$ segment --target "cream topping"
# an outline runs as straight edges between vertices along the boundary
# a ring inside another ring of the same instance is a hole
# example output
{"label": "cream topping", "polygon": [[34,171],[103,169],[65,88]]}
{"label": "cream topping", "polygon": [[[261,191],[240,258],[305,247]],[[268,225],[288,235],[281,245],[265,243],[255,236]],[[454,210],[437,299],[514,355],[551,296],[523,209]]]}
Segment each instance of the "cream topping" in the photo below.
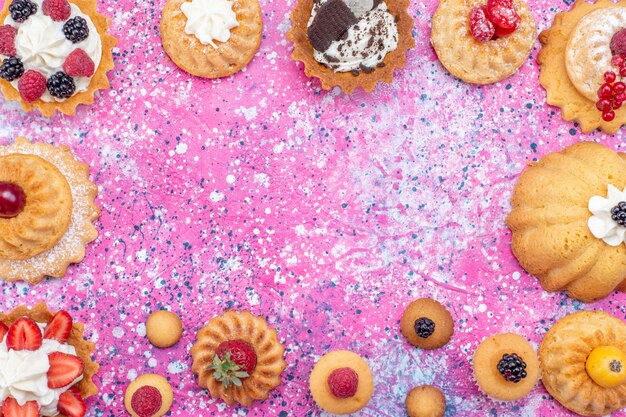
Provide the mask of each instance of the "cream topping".
{"label": "cream topping", "polygon": [[208,44],[217,49],[217,45],[213,41],[226,42],[231,38],[231,30],[239,25],[235,13],[232,9],[233,5],[233,1],[229,0],[192,0],[182,4],[181,9],[187,18],[187,22],[185,26],[185,32],[196,37],[203,44]]}
{"label": "cream topping", "polygon": [[611,209],[616,206],[621,202],[626,200],[626,188],[622,191],[609,184],[606,198],[599,196],[592,196],[589,201],[588,208],[592,212],[592,216],[588,220],[588,226],[592,234],[597,238],[601,239],[610,246],[618,246],[625,241],[626,233],[626,228],[620,225],[612,219]]}
{"label": "cream topping", "polygon": [[[385,56],[396,49],[398,44],[398,31],[394,16],[389,12],[386,3],[382,0],[377,6],[361,15],[358,22],[350,27],[342,38],[331,43],[330,47],[325,51],[314,50],[314,57],[318,62],[327,66],[336,72],[362,71],[367,72],[372,71],[383,63]],[[316,3],[311,15],[308,25],[311,26],[318,8],[328,0],[321,0]]]}
{"label": "cream topping", "polygon": [[[50,17],[43,14],[42,6],[43,0],[30,0],[37,5],[37,12],[29,17],[24,23],[15,22],[9,14],[4,21],[4,24],[15,26],[18,30],[15,41],[17,57],[22,61],[25,71],[32,69],[42,73],[46,78],[59,71],[63,71],[63,65],[67,56],[76,49],[83,49],[93,61],[97,71],[102,55],[102,44],[100,36],[90,17],[82,12],[75,4],[71,3],[71,17],[80,16],[86,20],[89,30],[89,36],[84,40],[75,44],[64,37],[63,30],[64,22],[55,22]],[[76,87],[75,94],[86,91],[89,86],[92,77],[73,77]],[[66,100],[61,98],[53,97],[47,90],[41,98],[45,102],[60,102]],[[19,78],[10,83],[17,89]],[[0,58],[5,60],[6,56],[0,54]]]}
{"label": "cream topping", "polygon": [[[58,415],[58,402],[61,394],[83,379],[82,375],[66,387],[59,389],[48,388],[47,373],[50,367],[48,355],[54,352],[76,355],[76,350],[72,345],[62,344],[55,340],[44,339],[41,348],[35,351],[25,351],[7,350],[6,337],[0,344],[0,405],[8,397],[14,397],[21,406],[29,401],[37,401],[42,416],[50,417]],[[37,323],[42,330],[46,327],[44,323]]]}
{"label": "cream topping", "polygon": [[620,72],[611,63],[612,55],[610,44],[613,35],[626,27],[626,7],[608,7],[595,10],[584,16],[579,22],[571,34],[567,45],[565,62],[568,76],[578,91],[587,98],[595,103],[598,99],[597,91],[603,83],[603,74],[610,70]]}

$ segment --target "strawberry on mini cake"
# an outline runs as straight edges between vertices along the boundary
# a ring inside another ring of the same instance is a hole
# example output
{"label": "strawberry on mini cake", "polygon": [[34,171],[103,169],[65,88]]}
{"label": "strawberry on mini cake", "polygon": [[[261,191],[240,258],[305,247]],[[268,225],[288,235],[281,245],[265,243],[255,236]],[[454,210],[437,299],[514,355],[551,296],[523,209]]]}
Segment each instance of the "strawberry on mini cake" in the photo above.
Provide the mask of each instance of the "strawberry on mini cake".
{"label": "strawberry on mini cake", "polygon": [[17,308],[8,314],[0,314],[0,390],[1,416],[6,417],[31,417],[63,415],[67,417],[84,417],[88,409],[84,399],[99,392],[91,379],[99,368],[89,357],[94,348],[93,344],[82,339],[83,325],[74,322],[69,313],[61,310],[54,314],[48,311],[45,304],[41,303],[31,309],[22,306]]}
{"label": "strawberry on mini cake", "polygon": [[249,407],[256,400],[264,400],[268,398],[270,391],[279,386],[281,382],[281,375],[286,366],[284,358],[284,346],[278,340],[276,330],[269,328],[264,318],[253,316],[250,312],[230,310],[212,319],[197,333],[197,340],[190,351],[193,357],[192,371],[198,375],[198,383],[203,388],[207,388],[213,398],[220,398],[229,405],[239,404]]}

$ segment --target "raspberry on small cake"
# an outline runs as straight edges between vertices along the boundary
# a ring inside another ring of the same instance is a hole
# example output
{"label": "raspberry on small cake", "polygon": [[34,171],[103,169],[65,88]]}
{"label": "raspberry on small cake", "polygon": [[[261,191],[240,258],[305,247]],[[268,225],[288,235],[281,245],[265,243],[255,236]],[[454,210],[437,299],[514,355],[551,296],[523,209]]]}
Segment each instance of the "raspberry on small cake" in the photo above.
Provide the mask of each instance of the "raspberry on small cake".
{"label": "raspberry on small cake", "polygon": [[312,370],[309,381],[310,389],[314,400],[321,409],[334,414],[349,414],[357,412],[367,405],[373,393],[374,386],[373,377],[367,362],[354,352],[343,350],[332,351],[321,357]]}
{"label": "raspberry on small cake", "polygon": [[63,67],[66,74],[72,77],[79,77],[77,76],[89,77],[93,75],[95,71],[95,65],[93,61],[85,51],[79,48],[73,51],[67,58],[65,62]]}
{"label": "raspberry on small cake", "polygon": [[15,39],[17,33],[17,29],[12,26],[8,25],[0,26],[0,54],[7,56],[16,56]]}
{"label": "raspberry on small cake", "polygon": [[18,90],[23,100],[29,102],[37,101],[45,92],[47,87],[47,81],[42,74],[34,70],[29,70],[18,80]]}
{"label": "raspberry on small cake", "polygon": [[127,388],[125,392],[124,401],[125,407],[129,414],[134,417],[160,417],[166,414],[169,410],[173,402],[173,392],[170,384],[164,377],[154,374],[144,374],[135,379]]}
{"label": "raspberry on small cake", "polygon": [[43,0],[42,7],[44,15],[49,16],[55,21],[65,21],[70,17],[71,13],[71,6],[67,0]]}

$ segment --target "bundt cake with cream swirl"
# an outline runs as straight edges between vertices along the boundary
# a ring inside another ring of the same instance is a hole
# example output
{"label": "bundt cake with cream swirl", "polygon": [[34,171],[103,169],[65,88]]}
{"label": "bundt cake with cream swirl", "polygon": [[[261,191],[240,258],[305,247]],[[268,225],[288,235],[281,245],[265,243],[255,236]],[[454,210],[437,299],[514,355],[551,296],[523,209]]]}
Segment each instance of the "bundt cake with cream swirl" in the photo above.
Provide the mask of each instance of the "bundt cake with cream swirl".
{"label": "bundt cake with cream swirl", "polygon": [[539,278],[544,289],[548,291],[567,291],[571,297],[588,303],[606,297],[617,289],[626,292],[626,204],[619,204],[626,201],[626,156],[594,142],[581,142],[568,147],[559,152],[554,152],[529,165],[520,175],[511,200],[512,210],[507,219],[507,223],[512,232],[512,251],[524,269]]}

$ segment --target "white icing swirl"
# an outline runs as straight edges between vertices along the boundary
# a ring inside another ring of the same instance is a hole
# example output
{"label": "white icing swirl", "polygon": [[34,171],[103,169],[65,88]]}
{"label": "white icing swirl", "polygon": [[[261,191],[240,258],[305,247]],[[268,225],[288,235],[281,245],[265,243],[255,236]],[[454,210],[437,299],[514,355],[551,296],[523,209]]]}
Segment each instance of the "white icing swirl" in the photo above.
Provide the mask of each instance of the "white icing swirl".
{"label": "white icing swirl", "polygon": [[[359,21],[348,29],[342,39],[332,42],[326,51],[314,50],[314,58],[320,63],[330,68],[336,72],[342,72],[374,70],[383,62],[386,55],[396,49],[398,44],[398,31],[394,16],[389,12],[386,3],[382,0],[376,7],[359,17]],[[308,25],[312,24],[318,8],[329,0],[320,0],[314,7]]]}
{"label": "white icing swirl", "polygon": [[[90,17],[82,12],[76,5],[70,2],[71,10],[71,17],[80,16],[86,20],[89,30],[89,36],[81,42],[73,43],[64,37],[63,30],[64,22],[53,21],[50,17],[43,14],[42,6],[43,0],[31,0],[37,7],[37,12],[29,17],[24,23],[15,22],[9,14],[3,23],[17,28],[18,32],[15,39],[16,52],[17,56],[23,63],[25,71],[32,69],[42,73],[46,78],[59,71],[63,71],[63,65],[68,55],[76,49],[83,49],[93,61],[97,71],[102,55],[102,45],[100,36]],[[92,77],[73,77],[76,87],[75,94],[87,90],[91,81]],[[66,99],[54,97],[46,90],[41,99],[46,102],[62,102]],[[18,79],[10,82],[17,90]],[[6,56],[0,54],[0,58],[5,60]]]}
{"label": "white icing swirl", "polygon": [[608,189],[607,198],[600,196],[594,196],[590,198],[588,205],[589,210],[592,212],[592,216],[588,219],[588,226],[592,234],[597,238],[601,239],[610,246],[618,246],[625,241],[626,233],[626,227],[621,226],[611,218],[611,209],[623,201],[626,201],[626,188],[622,191],[609,184]]}
{"label": "white icing swirl", "polygon": [[229,40],[231,36],[231,30],[239,25],[234,11],[232,10],[233,2],[229,0],[192,0],[182,4],[181,9],[187,18],[187,22],[185,28],[186,33],[194,36],[203,44],[209,44],[215,48],[218,46],[213,41],[225,42]]}
{"label": "white icing swirl", "polygon": [[[29,401],[37,401],[42,416],[50,417],[58,415],[58,403],[60,395],[65,392],[71,387],[83,379],[82,375],[66,387],[59,389],[52,389],[48,387],[47,373],[50,367],[48,355],[54,352],[76,355],[75,347],[67,344],[62,344],[54,340],[44,339],[41,348],[35,351],[19,351],[7,349],[6,340],[0,342],[0,405],[8,397],[14,397],[21,406]],[[43,330],[46,324],[38,323],[39,327]]]}

